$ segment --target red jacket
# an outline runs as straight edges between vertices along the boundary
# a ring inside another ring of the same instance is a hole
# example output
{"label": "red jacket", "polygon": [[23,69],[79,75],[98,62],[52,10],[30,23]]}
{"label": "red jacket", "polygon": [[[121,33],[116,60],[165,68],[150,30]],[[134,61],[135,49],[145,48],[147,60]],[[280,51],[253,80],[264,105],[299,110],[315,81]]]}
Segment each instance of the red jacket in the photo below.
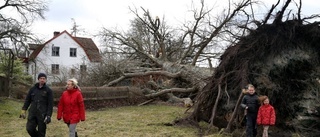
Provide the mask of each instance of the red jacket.
{"label": "red jacket", "polygon": [[58,108],[57,119],[60,120],[62,116],[65,123],[67,123],[71,124],[78,123],[80,120],[83,121],[85,120],[85,108],[83,99],[82,94],[77,87],[76,89],[67,90],[63,92],[61,96],[58,104]]}
{"label": "red jacket", "polygon": [[257,120],[257,124],[260,125],[275,125],[275,118],[276,120],[275,112],[273,106],[269,105],[271,104],[268,104],[260,106],[258,113]]}

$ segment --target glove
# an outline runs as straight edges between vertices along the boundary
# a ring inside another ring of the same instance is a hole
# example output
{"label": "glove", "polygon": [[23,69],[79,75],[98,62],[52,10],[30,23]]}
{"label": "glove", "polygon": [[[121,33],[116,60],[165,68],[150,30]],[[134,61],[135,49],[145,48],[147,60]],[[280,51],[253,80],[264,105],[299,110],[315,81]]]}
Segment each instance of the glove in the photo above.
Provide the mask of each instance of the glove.
{"label": "glove", "polygon": [[44,120],[44,123],[49,124],[51,121],[51,117],[50,116],[46,116]]}
{"label": "glove", "polygon": [[26,110],[21,110],[21,112],[19,118],[21,118],[25,119],[26,117]]}

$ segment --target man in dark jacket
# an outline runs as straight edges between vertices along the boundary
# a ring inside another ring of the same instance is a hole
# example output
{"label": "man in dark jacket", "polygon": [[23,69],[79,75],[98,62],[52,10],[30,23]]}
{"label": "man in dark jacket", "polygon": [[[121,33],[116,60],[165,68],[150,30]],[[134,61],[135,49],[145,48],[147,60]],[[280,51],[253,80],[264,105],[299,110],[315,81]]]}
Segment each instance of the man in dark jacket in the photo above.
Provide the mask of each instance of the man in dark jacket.
{"label": "man in dark jacket", "polygon": [[40,73],[38,76],[38,80],[39,82],[35,84],[35,86],[30,89],[28,93],[21,111],[20,118],[26,118],[26,110],[28,110],[28,116],[27,121],[26,128],[28,132],[31,137],[45,137],[46,131],[46,124],[50,123],[53,109],[53,95],[52,91],[46,84],[47,77],[44,73]]}
{"label": "man in dark jacket", "polygon": [[247,92],[242,101],[241,106],[245,109],[246,113],[246,121],[247,119],[246,126],[246,133],[247,137],[256,137],[257,133],[257,127],[256,122],[259,106],[259,100],[257,95],[255,91],[255,87],[253,85],[249,84],[246,89],[247,91]]}

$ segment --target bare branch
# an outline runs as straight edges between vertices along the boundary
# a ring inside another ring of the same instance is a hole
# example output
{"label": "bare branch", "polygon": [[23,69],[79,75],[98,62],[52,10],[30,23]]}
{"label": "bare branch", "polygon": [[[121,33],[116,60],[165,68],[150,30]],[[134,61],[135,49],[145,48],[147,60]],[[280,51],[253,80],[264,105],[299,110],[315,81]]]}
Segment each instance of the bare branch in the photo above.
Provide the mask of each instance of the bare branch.
{"label": "bare branch", "polygon": [[159,91],[158,92],[146,95],[145,96],[149,98],[159,97],[157,96],[162,95],[168,93],[172,93],[176,92],[183,93],[188,93],[193,92],[197,90],[198,89],[194,87],[192,88],[176,88],[166,89]]}
{"label": "bare branch", "polygon": [[35,37],[31,35],[31,33],[28,29],[35,19],[39,18],[44,19],[43,13],[47,10],[47,6],[45,1],[43,0],[5,0],[5,2],[1,5],[0,6],[0,11],[3,11],[7,9],[11,11],[9,12],[17,13],[18,17],[12,17],[4,12],[1,12],[0,19],[0,40],[6,40],[10,42],[10,44],[6,45],[12,47],[12,44],[15,51],[14,51],[16,55],[21,52],[24,52],[27,47],[25,42],[27,41],[31,41],[38,42]]}
{"label": "bare branch", "polygon": [[274,7],[277,7],[280,2],[280,0],[278,0],[278,1],[274,6],[273,4],[267,15],[263,21],[262,25],[263,24],[266,24],[272,14],[273,10],[276,8]]}
{"label": "bare branch", "polygon": [[301,12],[302,4],[302,0],[299,0],[299,4],[298,13],[298,20],[301,21]]}
{"label": "bare branch", "polygon": [[191,64],[194,65],[196,64],[196,60],[198,59],[200,55],[208,44],[215,36],[217,36],[225,24],[229,22],[241,9],[247,6],[248,6],[248,3],[249,5],[251,0],[245,0],[241,2],[240,2],[234,10],[229,14],[227,14],[225,18],[215,30],[211,33],[209,37],[202,41],[198,44],[200,47],[196,53]]}
{"label": "bare branch", "polygon": [[195,24],[192,29],[193,30],[188,31],[185,35],[189,34],[190,39],[189,46],[188,44],[187,49],[182,56],[178,62],[180,62],[181,64],[182,60],[183,60],[188,56],[194,51],[194,35],[198,35],[197,34],[196,32],[199,27],[200,26],[198,26],[200,22],[204,17],[205,16],[210,12],[208,11],[209,12],[204,12],[204,1],[201,1],[201,6],[200,10],[198,14],[198,17],[196,11],[194,11],[194,14]]}
{"label": "bare branch", "polygon": [[278,12],[274,21],[273,24],[278,24],[282,22],[283,15],[286,9],[289,5],[291,1],[292,0],[287,0],[284,6],[282,7],[281,11]]}
{"label": "bare branch", "polygon": [[210,127],[214,126],[213,125],[213,121],[216,115],[216,112],[217,108],[221,95],[221,86],[219,83],[218,88],[218,93],[215,101],[214,108],[213,106],[210,120]]}
{"label": "bare branch", "polygon": [[119,78],[108,83],[106,86],[111,86],[127,78],[130,78],[140,76],[158,75],[161,75],[172,78],[175,78],[180,76],[181,72],[174,73],[170,73],[166,71],[147,71],[149,72],[141,73],[127,73],[122,76]]}

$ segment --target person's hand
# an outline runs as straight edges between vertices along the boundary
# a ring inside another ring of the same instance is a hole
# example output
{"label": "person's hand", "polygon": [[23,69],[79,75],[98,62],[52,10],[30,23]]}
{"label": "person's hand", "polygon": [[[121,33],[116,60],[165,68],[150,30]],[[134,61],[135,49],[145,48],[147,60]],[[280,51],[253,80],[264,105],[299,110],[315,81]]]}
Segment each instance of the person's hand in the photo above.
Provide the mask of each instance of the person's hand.
{"label": "person's hand", "polygon": [[21,112],[19,118],[21,118],[25,119],[26,117],[26,110],[21,110]]}
{"label": "person's hand", "polygon": [[51,121],[51,117],[50,116],[46,116],[44,120],[44,123],[49,124]]}

